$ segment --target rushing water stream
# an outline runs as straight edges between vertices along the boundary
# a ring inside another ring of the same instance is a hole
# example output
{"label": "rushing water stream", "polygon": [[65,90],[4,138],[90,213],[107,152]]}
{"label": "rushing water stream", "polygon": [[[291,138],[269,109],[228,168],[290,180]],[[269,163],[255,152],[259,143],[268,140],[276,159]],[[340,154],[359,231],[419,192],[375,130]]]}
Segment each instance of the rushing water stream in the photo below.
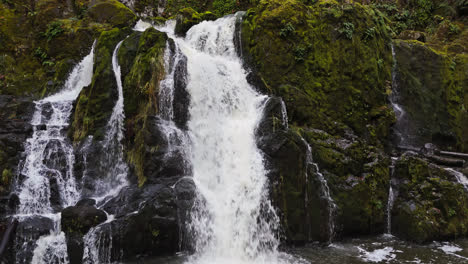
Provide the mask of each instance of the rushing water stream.
{"label": "rushing water stream", "polygon": [[[69,120],[74,102],[83,88],[91,83],[93,70],[94,48],[94,43],[91,51],[73,70],[69,76],[62,90],[55,94],[36,102],[36,109],[31,122],[34,130],[32,137],[28,139],[25,145],[25,151],[26,157],[21,169],[18,186],[20,205],[17,214],[18,221],[23,221],[28,218],[41,217],[49,218],[53,223],[53,228],[49,236],[44,236],[38,239],[33,254],[32,263],[69,263],[66,251],[65,236],[60,227],[60,213],[56,213],[62,208],[75,204],[79,197],[79,191],[73,174],[74,160],[73,148],[66,136],[66,130],[69,125]],[[33,241],[27,241],[20,245],[17,255],[29,249],[24,246]],[[20,263],[25,260],[17,259]]]}
{"label": "rushing water stream", "polygon": [[[187,58],[188,83],[187,88],[190,95],[190,117],[188,128],[192,143],[190,157],[193,168],[193,175],[198,191],[198,198],[192,214],[190,227],[195,237],[194,245],[197,252],[187,261],[194,263],[269,263],[281,262],[277,251],[278,241],[274,233],[278,220],[267,198],[266,189],[267,180],[262,155],[256,146],[255,129],[262,116],[262,104],[267,98],[259,94],[247,83],[246,74],[241,61],[237,56],[233,42],[236,17],[230,16],[211,22],[202,22],[189,30],[185,39],[173,38],[180,50]],[[262,214],[262,210],[268,211],[271,217],[267,219]]]}

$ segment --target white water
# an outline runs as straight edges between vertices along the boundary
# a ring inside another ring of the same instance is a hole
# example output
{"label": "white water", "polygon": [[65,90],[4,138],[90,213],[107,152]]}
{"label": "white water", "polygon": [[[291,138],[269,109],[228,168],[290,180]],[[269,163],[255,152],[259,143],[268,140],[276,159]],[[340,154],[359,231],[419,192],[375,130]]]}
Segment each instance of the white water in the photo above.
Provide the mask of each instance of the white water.
{"label": "white water", "polygon": [[[306,157],[306,164],[305,168],[306,178],[306,182],[309,182],[308,175],[308,169],[310,165],[314,166],[315,168],[318,179],[321,185],[321,198],[326,200],[328,205],[328,223],[327,221],[328,229],[328,242],[332,242],[335,232],[335,224],[334,220],[337,208],[337,206],[331,196],[328,184],[322,173],[321,173],[317,164],[313,162],[312,151],[311,147],[304,138],[301,138],[303,142],[307,148]],[[306,194],[307,196],[307,191]]]}
{"label": "white water", "polygon": [[282,121],[282,125],[286,128],[288,128],[288,118],[286,105],[282,99],[281,101],[281,105]]}
{"label": "white water", "polygon": [[387,206],[387,234],[391,234],[391,212],[393,208],[394,200],[394,194],[393,189],[390,182],[388,201]]}
{"label": "white water", "polygon": [[124,154],[122,142],[124,135],[124,121],[125,117],[124,110],[124,100],[120,66],[119,66],[117,57],[118,51],[123,41],[122,41],[117,44],[114,50],[112,58],[112,64],[117,86],[118,98],[112,112],[112,114],[107,124],[106,129],[107,133],[102,144],[103,150],[102,149],[101,172],[106,174],[96,182],[96,189],[95,198],[98,203],[113,197],[117,195],[123,187],[128,185],[127,175],[128,171],[128,167],[124,159],[123,153]]}
{"label": "white water", "polygon": [[373,251],[367,251],[361,247],[357,247],[360,252],[360,256],[364,261],[369,262],[377,262],[381,263],[383,262],[387,263],[396,258],[395,250],[391,247],[386,247],[382,249],[377,249]]}
{"label": "white water", "polygon": [[468,192],[468,180],[467,176],[462,173],[450,168],[446,168],[445,170],[449,171],[452,175],[456,177],[457,181],[464,186],[464,187]]}
{"label": "white water", "polygon": [[72,205],[77,201],[79,195],[73,174],[74,158],[73,149],[66,137],[66,129],[69,124],[69,119],[74,102],[83,88],[91,83],[93,68],[94,44],[91,52],[75,67],[69,76],[62,90],[56,94],[35,102],[36,109],[31,122],[33,126],[33,136],[26,141],[25,148],[26,158],[20,172],[25,178],[19,186],[19,192],[20,204],[18,214],[47,214],[53,211],[50,201],[51,190],[50,181],[55,179],[60,196],[60,206],[65,207]]}
{"label": "white water", "polygon": [[54,210],[51,204],[51,180],[55,181],[59,204],[54,206],[66,207],[75,204],[79,197],[79,193],[73,173],[74,161],[73,148],[66,137],[66,128],[68,127],[73,103],[83,88],[91,83],[93,71],[94,51],[94,43],[91,51],[71,72],[62,90],[55,94],[34,103],[36,108],[31,123],[33,127],[33,136],[27,140],[25,147],[26,158],[20,172],[24,179],[19,179],[19,192],[20,204],[17,217],[19,221],[32,215],[40,215],[50,218],[54,224],[54,228],[49,235],[43,236],[37,240],[31,264],[49,263],[63,264],[68,263],[67,250],[65,240],[65,236],[60,227],[60,213],[52,214]]}
{"label": "white water", "polygon": [[[124,137],[124,122],[125,118],[124,107],[124,100],[120,66],[118,63],[118,51],[123,42],[122,39],[116,46],[113,52],[112,60],[112,64],[117,86],[118,93],[118,97],[111,116],[107,124],[107,133],[102,144],[103,150],[103,159],[101,162],[101,170],[107,174],[104,177],[96,182],[97,186],[95,196],[98,206],[103,204],[108,200],[116,196],[128,183],[127,175],[128,173],[128,167],[124,159],[122,141]],[[90,229],[84,238],[84,246],[83,263],[89,264],[106,263],[111,263],[112,255],[112,234],[105,233],[101,230],[102,226],[114,220],[113,216],[108,216],[108,220],[104,223]]]}
{"label": "white water", "polygon": [[275,232],[279,221],[267,197],[267,180],[262,155],[256,146],[255,129],[262,116],[264,101],[268,98],[257,93],[246,81],[246,72],[236,54],[233,42],[236,16],[230,16],[215,21],[203,22],[189,30],[185,39],[176,38],[173,33],[175,23],[170,22],[158,30],[165,31],[173,39],[181,53],[187,57],[188,82],[187,89],[190,95],[190,118],[188,125],[191,142],[190,158],[193,169],[193,177],[198,190],[198,197],[189,228],[193,231],[196,253],[189,259],[188,263],[284,263],[296,261],[286,254],[277,252],[278,242]]}
{"label": "white water", "polygon": [[405,135],[407,130],[403,127],[405,126],[404,121],[406,113],[403,108],[399,103],[400,100],[399,89],[397,78],[397,68],[398,66],[396,58],[396,53],[392,42],[391,48],[393,61],[392,74],[392,92],[390,96],[390,100],[391,104],[396,116],[395,133],[398,138],[398,145],[404,146],[409,145],[407,135]]}
{"label": "white water", "polygon": [[107,264],[112,263],[112,229],[109,225],[109,232],[103,232],[102,229],[103,226],[113,221],[115,216],[109,214],[107,221],[97,226],[90,229],[83,239],[84,243],[83,264],[92,264],[105,263]]}
{"label": "white water", "polygon": [[392,185],[392,180],[394,173],[395,167],[395,163],[398,158],[394,157],[392,157],[392,163],[390,167],[390,176],[389,189],[389,193],[387,203],[387,235],[391,235],[391,225],[392,211],[394,203],[395,197],[394,191]]}
{"label": "white water", "polygon": [[65,234],[61,230],[60,222],[61,220],[61,213],[52,216],[52,220],[54,221],[54,228],[49,235],[40,237],[36,242],[36,247],[34,250],[32,259],[31,264],[47,264],[51,263],[58,264],[69,264]]}

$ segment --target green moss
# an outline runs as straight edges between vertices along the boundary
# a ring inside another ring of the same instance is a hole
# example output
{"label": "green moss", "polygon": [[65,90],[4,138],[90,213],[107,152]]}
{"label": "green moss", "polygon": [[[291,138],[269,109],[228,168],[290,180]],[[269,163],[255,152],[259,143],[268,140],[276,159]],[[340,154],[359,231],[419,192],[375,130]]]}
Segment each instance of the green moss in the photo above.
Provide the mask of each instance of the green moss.
{"label": "green moss", "polygon": [[433,240],[454,238],[466,235],[468,230],[466,228],[468,221],[468,198],[462,185],[456,182],[453,175],[446,170],[431,164],[408,153],[401,157],[396,164],[394,176],[398,178],[400,182],[398,189],[399,194],[395,203],[392,215],[392,229],[396,235],[419,242],[428,242]]}
{"label": "green moss", "polygon": [[144,170],[146,159],[145,154],[158,146],[150,146],[144,141],[148,132],[146,126],[148,116],[157,114],[158,110],[158,105],[159,83],[163,78],[165,73],[164,68],[164,50],[166,46],[167,38],[166,34],[157,31],[153,28],[149,28],[142,34],[136,32],[124,41],[118,55],[120,64],[122,68],[122,73],[125,77],[123,83],[124,87],[126,122],[126,127],[128,138],[128,146],[127,159],[134,169],[141,187],[146,181]]}
{"label": "green moss", "polygon": [[342,230],[340,234],[350,236],[376,234],[383,232],[386,220],[386,210],[385,206],[388,196],[389,170],[389,159],[378,150],[366,144],[363,140],[350,139],[331,135],[323,131],[312,129],[298,129],[302,136],[311,144],[314,162],[318,164],[321,172],[327,180],[334,200],[338,207],[337,224]]}
{"label": "green moss", "polygon": [[434,50],[427,45],[417,41],[406,41],[394,40],[397,62],[397,79],[401,92],[402,103],[412,123],[408,134],[414,136],[417,144],[432,142],[439,144],[443,148],[462,151],[468,150],[468,142],[465,136],[468,130],[468,118],[467,105],[465,97],[468,92],[468,78],[466,74],[468,67],[468,56],[462,54],[455,56],[449,55],[443,52]]}
{"label": "green moss", "polygon": [[[299,126],[309,126],[325,130],[332,133],[339,132],[344,127],[350,127],[360,136],[367,136],[377,144],[388,135],[388,129],[393,120],[392,111],[385,107],[387,103],[386,89],[390,80],[392,60],[389,44],[390,38],[383,19],[372,8],[356,4],[341,4],[331,1],[321,1],[308,5],[296,0],[286,1],[261,1],[258,6],[247,13],[242,28],[244,50],[250,55],[249,61],[257,70],[275,95],[280,96],[285,100],[291,122]],[[381,109],[382,114],[374,115],[376,109]]]}
{"label": "green moss", "polygon": [[99,23],[108,23],[116,27],[121,27],[132,26],[136,22],[137,18],[135,14],[123,4],[116,0],[97,0],[88,10],[88,15],[95,21]]}
{"label": "green moss", "polygon": [[[84,88],[77,100],[71,131],[72,137],[75,141],[79,141],[89,135],[97,136],[104,134],[99,131],[104,128],[109,118],[117,96],[116,82],[112,67],[112,55],[116,45],[120,41],[128,34],[128,31],[115,28],[111,30],[102,32],[98,39],[95,51],[95,60],[94,71],[91,85]],[[101,138],[95,137],[96,141]]]}
{"label": "green moss", "polygon": [[195,9],[189,8],[184,8],[180,10],[179,9],[179,14],[177,16],[177,22],[175,30],[175,33],[181,35],[185,35],[186,32],[193,26],[203,21],[208,20],[214,20],[218,17],[214,14],[209,11],[203,13],[199,13],[194,10]]}

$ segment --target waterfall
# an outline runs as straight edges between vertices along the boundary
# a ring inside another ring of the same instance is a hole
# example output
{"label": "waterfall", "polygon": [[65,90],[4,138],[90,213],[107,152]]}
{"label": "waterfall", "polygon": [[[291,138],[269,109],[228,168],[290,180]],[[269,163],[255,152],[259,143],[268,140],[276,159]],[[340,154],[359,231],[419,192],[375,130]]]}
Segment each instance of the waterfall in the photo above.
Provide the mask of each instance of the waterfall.
{"label": "waterfall", "polygon": [[[327,207],[328,213],[327,225],[328,227],[328,242],[332,242],[335,232],[335,217],[337,209],[337,206],[331,196],[328,184],[322,173],[321,173],[317,164],[313,162],[312,151],[311,147],[304,138],[301,138],[303,142],[307,149],[306,153],[305,168],[306,178],[306,182],[309,181],[308,177],[308,172],[309,166],[314,166],[317,176],[321,186],[321,199],[325,199],[327,201],[328,209]],[[306,193],[306,199],[307,197],[307,191]]]}
{"label": "waterfall", "polygon": [[[276,250],[279,244],[276,233],[280,221],[268,200],[266,172],[264,167],[262,154],[256,145],[255,130],[262,117],[264,102],[268,97],[259,94],[247,83],[245,70],[235,51],[234,39],[236,16],[230,16],[214,21],[205,21],[193,27],[188,31],[185,39],[174,37],[174,22],[169,22],[158,30],[166,32],[174,40],[177,52],[182,54],[173,56],[176,60],[182,55],[187,58],[187,90],[190,95],[188,133],[190,137],[189,156],[193,172],[193,178],[198,191],[198,197],[191,215],[191,222],[189,228],[193,234],[193,244],[197,252],[187,260],[191,263],[281,263],[290,261],[291,257]],[[163,82],[161,93],[166,90]]]}
{"label": "waterfall", "polygon": [[[39,215],[51,219],[55,226],[49,235],[40,237],[36,242],[36,248],[34,249],[32,263],[36,264],[43,263],[68,263],[65,236],[60,227],[60,213],[52,214],[63,208],[75,204],[79,197],[79,193],[73,172],[74,162],[73,148],[66,136],[66,130],[69,125],[69,120],[74,102],[83,88],[91,83],[93,71],[94,52],[95,42],[89,54],[73,69],[60,92],[35,102],[35,111],[31,123],[33,127],[33,135],[25,142],[25,159],[20,168],[20,176],[17,181],[20,203],[17,214],[19,221]],[[24,242],[19,251],[28,250]],[[25,261],[17,259],[18,262]]]}
{"label": "waterfall", "polygon": [[52,230],[50,235],[40,237],[36,242],[36,247],[33,252],[32,264],[43,264],[50,263],[61,264],[65,264],[69,263],[66,242],[65,234],[61,230],[61,215],[60,213],[53,216],[54,225],[54,229]]}
{"label": "waterfall", "polygon": [[450,168],[445,168],[445,170],[446,170],[452,174],[452,175],[456,177],[457,181],[461,184],[462,184],[466,191],[468,191],[468,180],[467,176],[462,173]]}
{"label": "waterfall", "polygon": [[[118,62],[118,51],[123,42],[122,39],[116,46],[113,52],[112,59],[112,64],[117,86],[118,94],[118,98],[115,104],[106,128],[107,133],[102,143],[103,153],[103,158],[101,162],[101,170],[107,174],[95,184],[97,184],[95,198],[99,205],[103,205],[108,200],[116,196],[128,183],[127,175],[129,170],[124,158],[124,151],[122,143],[124,136],[124,122],[125,118],[124,107],[124,100],[120,66]],[[108,215],[108,221],[90,229],[84,238],[84,246],[83,263],[95,264],[98,263],[111,263],[112,255],[112,233],[103,232],[102,227],[115,219],[112,215]]]}
{"label": "waterfall", "polygon": [[27,140],[25,146],[25,160],[19,173],[24,179],[19,185],[19,192],[20,204],[18,214],[45,214],[53,212],[51,201],[51,187],[57,188],[60,196],[58,207],[66,207],[74,204],[79,196],[73,172],[74,160],[73,148],[67,138],[65,129],[69,127],[69,120],[74,102],[83,88],[91,83],[93,69],[94,43],[92,50],[73,70],[66,81],[63,89],[58,93],[35,102],[35,110],[31,123],[33,127],[33,136]]}
{"label": "waterfall", "polygon": [[387,203],[387,233],[385,234],[391,235],[391,215],[394,203],[395,197],[395,195],[392,184],[392,179],[394,174],[395,168],[395,163],[397,159],[396,157],[392,157],[392,163],[390,167],[390,174],[389,191]]}
{"label": "waterfall", "polygon": [[100,179],[96,182],[97,187],[96,188],[95,198],[98,203],[102,201],[116,196],[122,188],[128,185],[127,175],[128,171],[128,167],[124,159],[124,152],[122,142],[124,135],[124,121],[125,117],[124,110],[124,100],[120,66],[118,63],[117,53],[123,41],[122,39],[116,46],[113,52],[112,60],[112,64],[117,86],[118,94],[118,98],[115,104],[110,118],[107,124],[106,129],[107,132],[102,143],[102,149],[101,172],[105,173],[104,177]]}
{"label": "waterfall", "polygon": [[397,72],[398,66],[397,62],[395,49],[393,43],[391,45],[391,49],[393,61],[392,72],[392,81],[391,85],[392,89],[392,92],[390,96],[390,102],[395,113],[396,117],[396,122],[394,126],[394,133],[397,138],[397,144],[402,146],[406,146],[409,144],[408,139],[408,130],[407,126],[409,125],[406,119],[406,113],[403,108],[400,104],[401,99],[397,77]]}

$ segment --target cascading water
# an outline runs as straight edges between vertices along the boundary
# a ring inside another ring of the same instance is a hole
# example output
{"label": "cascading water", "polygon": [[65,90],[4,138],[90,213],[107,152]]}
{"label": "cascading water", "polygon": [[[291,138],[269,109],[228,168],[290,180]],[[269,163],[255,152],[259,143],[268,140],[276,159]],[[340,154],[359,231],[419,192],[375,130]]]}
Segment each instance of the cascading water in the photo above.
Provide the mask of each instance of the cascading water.
{"label": "cascading water", "polygon": [[74,102],[83,88],[91,83],[93,71],[94,51],[94,43],[91,51],[73,70],[69,76],[62,90],[56,94],[35,102],[36,109],[31,122],[33,126],[33,136],[27,140],[25,147],[25,160],[20,169],[20,177],[18,181],[18,188],[20,203],[17,216],[20,221],[30,217],[40,216],[50,218],[55,225],[50,235],[41,237],[36,243],[36,248],[33,253],[32,263],[68,263],[64,233],[60,230],[60,213],[53,214],[62,208],[75,204],[79,197],[79,193],[73,173],[74,159],[73,148],[66,137],[66,131]]}
{"label": "cascading water", "polygon": [[460,172],[450,168],[446,168],[445,170],[449,171],[452,175],[456,177],[457,181],[464,186],[465,190],[468,191],[468,180],[467,176]]}
{"label": "cascading water", "polygon": [[[107,124],[107,133],[102,144],[103,154],[103,158],[101,162],[101,170],[107,174],[96,183],[98,187],[96,189],[95,198],[98,202],[98,206],[102,206],[106,200],[114,197],[119,193],[121,189],[128,185],[127,173],[129,168],[124,160],[124,156],[122,141],[124,137],[124,121],[125,117],[124,108],[124,100],[120,66],[118,62],[118,51],[123,42],[122,39],[116,46],[113,52],[112,60],[112,64],[117,86],[118,94],[118,98],[112,112],[111,117]],[[111,263],[112,241],[112,230],[108,233],[102,232],[101,228],[110,222],[114,219],[112,215],[108,215],[108,220],[104,223],[90,229],[84,238],[84,246],[83,263],[95,264],[100,263]]]}
{"label": "cascading water", "polygon": [[187,58],[188,83],[186,88],[190,95],[190,102],[188,128],[191,141],[190,158],[193,171],[193,177],[198,190],[198,196],[191,218],[190,228],[193,234],[196,253],[189,259],[189,263],[282,263],[291,261],[288,255],[279,253],[277,249],[279,243],[275,231],[278,227],[279,221],[267,197],[267,180],[262,155],[256,145],[255,136],[255,129],[262,116],[264,101],[268,98],[259,94],[248,84],[241,60],[236,55],[234,43],[236,16],[230,16],[209,22],[203,22],[189,30],[185,39],[174,37],[174,24],[168,24],[159,30],[167,32],[174,41],[178,50]]}
{"label": "cascading water", "polygon": [[389,98],[391,104],[396,116],[396,121],[393,132],[396,137],[396,144],[400,146],[410,146],[409,137],[409,127],[410,125],[407,119],[407,115],[400,103],[401,99],[397,77],[397,72],[398,66],[397,62],[395,49],[393,44],[391,44],[391,48],[393,60],[392,73],[392,82],[391,86],[392,88],[392,92]]}
{"label": "cascading water", "polygon": [[[308,182],[308,166],[314,166],[317,176],[321,186],[321,198],[327,200],[328,209],[327,207],[328,213],[327,225],[328,227],[328,242],[332,242],[335,232],[335,221],[334,223],[337,207],[337,206],[331,196],[329,188],[328,183],[321,172],[320,172],[317,164],[313,162],[312,151],[311,146],[304,140],[306,139],[301,138],[303,142],[307,148],[306,155],[306,164],[305,168],[306,178],[306,182]],[[307,191],[306,194],[307,196]]]}
{"label": "cascading water", "polygon": [[396,157],[392,157],[392,163],[390,167],[390,174],[389,193],[387,203],[387,228],[386,232],[387,235],[391,235],[391,215],[395,199],[395,195],[392,184],[392,180],[394,173],[395,167],[395,163],[397,159]]}
{"label": "cascading water", "polygon": [[104,200],[113,197],[119,193],[122,188],[128,185],[127,175],[128,173],[128,167],[124,159],[124,154],[122,142],[124,135],[124,121],[125,117],[124,108],[124,100],[120,66],[119,67],[117,53],[123,41],[120,41],[113,51],[112,62],[113,69],[117,85],[118,94],[118,98],[106,127],[107,134],[106,134],[102,144],[102,150],[103,156],[101,160],[101,172],[105,173],[104,177],[96,182],[97,187],[96,189],[95,198],[98,203]]}

